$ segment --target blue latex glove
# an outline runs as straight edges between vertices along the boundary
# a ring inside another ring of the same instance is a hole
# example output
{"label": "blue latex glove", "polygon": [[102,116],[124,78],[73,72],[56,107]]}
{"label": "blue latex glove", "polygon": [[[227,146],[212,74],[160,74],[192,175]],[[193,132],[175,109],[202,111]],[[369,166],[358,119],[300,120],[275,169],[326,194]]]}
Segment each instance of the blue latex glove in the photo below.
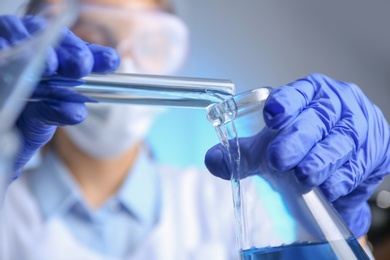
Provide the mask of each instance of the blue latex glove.
{"label": "blue latex glove", "polygon": [[[88,114],[84,103],[91,100],[69,89],[45,84],[39,84],[33,96],[34,98],[43,99],[46,101],[36,102],[29,102],[22,113],[16,124],[21,136],[21,146],[15,162],[15,179],[23,167],[36,151],[49,141],[53,135],[57,126],[77,124],[84,120]],[[67,29],[63,27],[59,43],[56,47],[49,50],[47,55],[44,76],[58,75],[66,77],[77,78],[83,77],[92,72],[103,73],[112,72],[118,67],[120,59],[118,55],[114,49],[84,42]],[[46,20],[36,16],[27,16],[21,19],[14,16],[0,16],[0,48],[3,49],[16,44],[20,41],[29,37],[35,32],[46,26]]]}
{"label": "blue latex glove", "polygon": [[[265,105],[263,113],[267,127],[279,131],[267,148],[267,160],[272,168],[281,171],[293,169],[298,180],[309,189],[318,185],[325,195],[338,211],[356,238],[367,233],[371,220],[370,210],[367,201],[383,178],[390,171],[390,140],[389,125],[378,107],[371,102],[355,84],[341,82],[319,74],[313,74],[305,78],[273,90]],[[228,158],[220,144],[209,150],[205,159],[206,167],[215,175],[226,179],[230,179]],[[254,166],[264,151],[257,143],[261,144],[258,139],[264,132],[254,138],[245,140],[243,144],[246,157]]]}

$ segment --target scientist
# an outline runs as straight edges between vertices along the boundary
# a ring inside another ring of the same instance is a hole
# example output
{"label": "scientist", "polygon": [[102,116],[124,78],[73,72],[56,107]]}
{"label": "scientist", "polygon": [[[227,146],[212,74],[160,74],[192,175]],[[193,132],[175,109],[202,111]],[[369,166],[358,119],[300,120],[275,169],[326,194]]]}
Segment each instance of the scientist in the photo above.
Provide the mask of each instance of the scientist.
{"label": "scientist", "polygon": [[[14,225],[10,240],[13,253],[23,259],[68,259],[72,257],[82,259],[121,259],[125,258],[144,259],[226,259],[236,257],[229,184],[192,169],[180,171],[158,166],[153,161],[143,140],[148,124],[159,111],[144,109],[134,114],[130,107],[88,105],[89,117],[77,126],[59,128],[52,141],[43,151],[41,165],[25,173],[11,185],[6,204]],[[298,179],[308,187],[319,186],[334,204],[356,237],[365,236],[370,223],[370,214],[366,201],[389,170],[389,126],[379,109],[371,103],[356,85],[337,81],[320,74],[313,74],[290,84],[275,89],[267,102],[264,110],[267,126],[280,131],[267,150],[271,166],[279,170],[294,169]],[[52,101],[28,104],[17,123],[23,137],[22,147],[15,165],[15,173],[19,173],[32,154],[49,141],[59,125],[78,124],[86,118],[85,99],[72,93],[71,97],[56,86],[38,86],[36,95],[53,97]],[[66,76],[80,77],[92,71],[105,72],[116,69],[118,58],[112,49],[93,44],[86,44],[67,30],[54,56],[60,65],[46,70]],[[205,162],[211,173],[229,180],[227,156],[218,144],[207,152]],[[22,29],[0,35],[12,45],[12,40],[5,37],[26,37],[28,33],[28,22],[7,17],[2,20],[3,32],[10,23]],[[161,7],[157,1],[135,1],[136,8],[129,7],[133,1],[118,1],[112,6],[106,2],[104,9],[118,8],[131,14],[144,2],[147,10],[154,3],[155,10]],[[85,38],[86,23],[78,22],[73,29]],[[261,148],[252,146],[250,161],[256,164],[256,154]],[[110,131],[110,136],[102,135],[100,129]],[[123,58],[126,52],[117,47],[119,53]],[[122,117],[124,109],[129,117]],[[13,36],[22,30],[25,34]],[[97,21],[107,21],[98,16]],[[121,127],[114,127],[117,122]]]}

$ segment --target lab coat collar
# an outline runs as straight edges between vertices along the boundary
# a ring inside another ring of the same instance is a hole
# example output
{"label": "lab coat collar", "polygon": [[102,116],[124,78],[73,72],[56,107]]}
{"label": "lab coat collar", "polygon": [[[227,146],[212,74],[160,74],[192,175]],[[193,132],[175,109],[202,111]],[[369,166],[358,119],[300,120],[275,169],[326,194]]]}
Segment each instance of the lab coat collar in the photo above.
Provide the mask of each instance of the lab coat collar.
{"label": "lab coat collar", "polygon": [[47,219],[56,213],[61,214],[65,213],[71,207],[75,205],[82,197],[81,192],[63,164],[52,149],[48,149],[43,155],[40,167],[34,169],[29,172],[25,173],[32,191],[36,197],[37,201],[41,208],[44,219]]}
{"label": "lab coat collar", "polygon": [[[81,204],[84,208],[89,209],[76,182],[68,171],[67,168],[58,157],[54,150],[50,149],[44,153],[41,163],[41,166],[26,173],[33,192],[42,210],[43,216],[46,220],[55,214],[64,214],[77,204]],[[129,173],[122,186],[116,196],[116,198],[129,213],[135,218],[144,224],[153,225],[159,217],[161,209],[160,208],[161,202],[160,193],[161,195],[160,181],[156,167],[148,152],[147,148],[142,147],[135,164]]]}

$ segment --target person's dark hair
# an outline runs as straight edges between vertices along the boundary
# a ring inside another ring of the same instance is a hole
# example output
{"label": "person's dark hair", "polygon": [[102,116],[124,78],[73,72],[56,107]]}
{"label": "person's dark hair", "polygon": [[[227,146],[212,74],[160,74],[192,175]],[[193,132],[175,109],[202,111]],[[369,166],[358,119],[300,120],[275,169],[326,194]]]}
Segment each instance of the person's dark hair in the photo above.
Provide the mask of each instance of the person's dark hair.
{"label": "person's dark hair", "polygon": [[172,3],[170,0],[157,0],[157,2],[160,6],[161,4],[162,9],[167,12],[173,14],[175,13],[174,10]]}
{"label": "person's dark hair", "polygon": [[25,13],[28,14],[35,14],[39,13],[39,12],[43,6],[47,3],[46,0],[33,0],[29,1],[28,5],[27,5]]}

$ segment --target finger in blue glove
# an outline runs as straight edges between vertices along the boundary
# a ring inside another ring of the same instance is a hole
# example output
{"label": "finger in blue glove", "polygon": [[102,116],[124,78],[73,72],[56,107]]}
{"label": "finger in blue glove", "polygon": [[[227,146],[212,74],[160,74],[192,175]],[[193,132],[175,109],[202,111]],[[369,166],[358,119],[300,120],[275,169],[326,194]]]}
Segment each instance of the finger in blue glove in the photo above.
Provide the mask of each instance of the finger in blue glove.
{"label": "finger in blue glove", "polygon": [[[47,20],[42,17],[29,15],[22,18],[22,22],[25,27],[30,35],[34,35],[34,34],[44,30],[47,26]],[[58,70],[59,63],[58,62],[57,56],[53,48],[49,48],[47,52],[46,58],[45,61],[45,69],[43,73],[43,76],[47,76],[52,75]]]}
{"label": "finger in blue glove", "polygon": [[16,124],[20,132],[21,138],[20,152],[15,161],[15,171],[18,172],[37,151],[40,147],[48,142],[52,138],[57,126],[70,125],[76,124],[81,122],[87,117],[87,110],[84,103],[74,102],[66,102],[54,100],[49,100],[45,101],[28,103],[24,111]]}
{"label": "finger in blue glove", "polygon": [[[390,171],[390,142],[389,125],[378,107],[371,102],[355,84],[341,82],[320,74],[314,74],[275,90],[265,104],[264,113],[265,120],[268,127],[279,130],[279,133],[269,145],[267,155],[270,165],[280,171],[294,169],[296,176],[301,183],[309,187],[319,186],[327,198],[332,201],[357,238],[367,232],[369,225],[366,202],[382,179]],[[358,219],[351,216],[351,211],[356,216],[366,216]]]}
{"label": "finger in blue glove", "polygon": [[30,35],[27,30],[23,23],[18,17],[11,15],[3,15],[5,16],[0,16],[0,37],[7,41],[9,45],[14,45],[23,40],[30,37]]}

